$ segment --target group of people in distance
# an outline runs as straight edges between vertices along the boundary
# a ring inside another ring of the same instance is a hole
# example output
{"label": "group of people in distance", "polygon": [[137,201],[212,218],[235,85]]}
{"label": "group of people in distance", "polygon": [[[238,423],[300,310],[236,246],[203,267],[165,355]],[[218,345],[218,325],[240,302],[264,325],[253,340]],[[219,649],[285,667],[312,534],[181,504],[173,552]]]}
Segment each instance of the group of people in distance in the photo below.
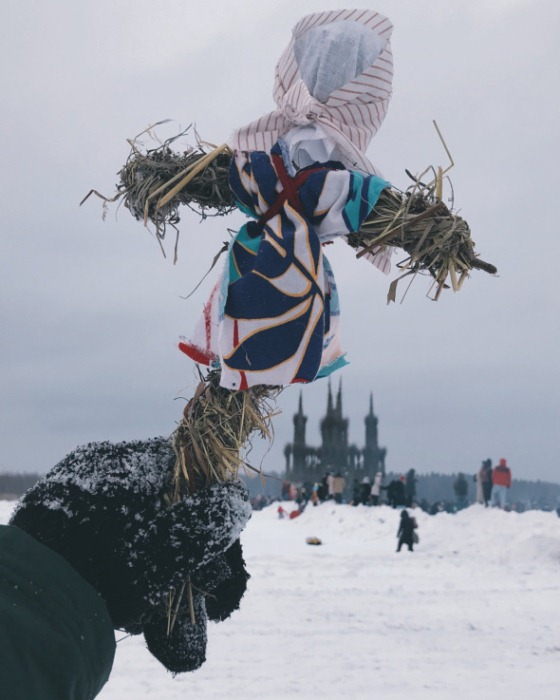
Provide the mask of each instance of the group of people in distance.
{"label": "group of people in distance", "polygon": [[505,458],[501,458],[497,466],[493,468],[491,459],[484,460],[476,476],[477,492],[476,497],[477,503],[484,503],[485,506],[492,505],[497,505],[504,510],[507,505],[507,490],[512,486],[512,474]]}
{"label": "group of people in distance", "polygon": [[[501,458],[496,466],[492,468],[492,459],[483,460],[480,468],[474,477],[476,484],[476,502],[487,506],[497,506],[504,510],[508,506],[507,492],[512,484],[512,474],[505,458]],[[468,506],[468,481],[463,473],[459,473],[453,485],[458,509]]]}

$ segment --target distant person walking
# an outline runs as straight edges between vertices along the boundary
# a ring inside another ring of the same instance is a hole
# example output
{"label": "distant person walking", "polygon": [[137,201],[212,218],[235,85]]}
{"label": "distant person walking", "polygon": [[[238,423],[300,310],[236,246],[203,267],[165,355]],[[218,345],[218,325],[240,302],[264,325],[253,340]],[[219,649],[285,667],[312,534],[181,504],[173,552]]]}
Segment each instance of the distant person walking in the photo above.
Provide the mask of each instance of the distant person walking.
{"label": "distant person walking", "polygon": [[493,485],[492,478],[492,459],[486,459],[482,464],[479,474],[479,478],[482,488],[483,502],[486,507],[490,504]]}
{"label": "distant person walking", "polygon": [[383,475],[382,471],[378,471],[374,477],[374,481],[371,487],[371,505],[375,506],[379,505],[382,487]]}
{"label": "distant person walking", "polygon": [[333,486],[334,480],[334,475],[329,471],[326,476],[327,492],[327,497],[329,500],[334,498]]}
{"label": "distant person walking", "polygon": [[468,482],[466,478],[463,473],[459,473],[453,485],[454,490],[456,499],[457,509],[462,509],[466,507],[468,503]]}
{"label": "distant person walking", "polygon": [[320,484],[319,483],[318,496],[320,502],[326,501],[328,498],[329,489],[328,488],[328,472],[322,478]]}
{"label": "distant person walking", "polygon": [[507,466],[507,462],[505,458],[501,458],[498,465],[494,469],[492,473],[492,505],[499,505],[500,508],[505,509],[507,504],[507,490],[511,487],[512,481],[511,469]]}
{"label": "distant person walking", "polygon": [[409,551],[413,551],[414,537],[414,530],[418,527],[415,518],[411,517],[406,509],[402,509],[400,516],[400,521],[397,533],[398,542],[396,551],[400,552],[402,545],[407,544]]}
{"label": "distant person walking", "polygon": [[478,471],[474,476],[474,480],[476,485],[476,494],[475,499],[476,503],[482,504],[484,501],[483,489],[482,484],[482,480],[483,470],[485,462],[483,460],[481,466]]}
{"label": "distant person walking", "polygon": [[321,484],[317,482],[316,481],[313,485],[311,494],[310,498],[313,505],[313,506],[317,506],[320,504],[321,500],[319,494],[320,494]]}
{"label": "distant person walking", "polygon": [[333,479],[332,486],[333,496],[336,503],[342,503],[342,499],[344,491],[346,486],[346,482],[344,478],[339,471],[337,472]]}
{"label": "distant person walking", "polygon": [[361,483],[361,496],[360,500],[363,505],[369,505],[370,500],[371,484],[369,476],[365,476]]}
{"label": "distant person walking", "polygon": [[387,488],[387,497],[389,505],[394,508],[406,505],[405,500],[406,500],[405,489],[405,477],[401,475],[400,479],[392,479]]}
{"label": "distant person walking", "polygon": [[362,493],[361,484],[358,479],[354,479],[352,486],[352,502],[351,500],[352,505],[356,506],[360,505],[361,501],[361,497]]}
{"label": "distant person walking", "polygon": [[415,470],[412,468],[406,473],[405,490],[406,506],[412,506],[416,498],[416,487],[417,479],[415,475]]}

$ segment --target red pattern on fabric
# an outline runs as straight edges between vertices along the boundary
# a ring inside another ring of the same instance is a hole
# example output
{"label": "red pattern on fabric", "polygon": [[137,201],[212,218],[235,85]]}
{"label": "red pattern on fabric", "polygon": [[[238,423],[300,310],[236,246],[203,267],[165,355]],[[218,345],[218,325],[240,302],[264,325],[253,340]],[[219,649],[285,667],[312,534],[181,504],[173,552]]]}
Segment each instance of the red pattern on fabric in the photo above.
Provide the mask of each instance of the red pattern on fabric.
{"label": "red pattern on fabric", "polygon": [[214,358],[215,359],[213,355],[205,352],[193,345],[183,342],[179,342],[178,346],[181,351],[191,358],[194,362],[208,366]]}
{"label": "red pattern on fabric", "polygon": [[249,387],[247,379],[246,374],[244,371],[240,371],[241,381],[240,386],[240,390],[245,390],[249,389]]}
{"label": "red pattern on fabric", "polygon": [[204,307],[203,312],[205,328],[206,345],[210,348],[211,340],[211,328],[212,320],[211,316],[213,299],[217,291],[217,287],[213,289],[213,290],[207,303]]}

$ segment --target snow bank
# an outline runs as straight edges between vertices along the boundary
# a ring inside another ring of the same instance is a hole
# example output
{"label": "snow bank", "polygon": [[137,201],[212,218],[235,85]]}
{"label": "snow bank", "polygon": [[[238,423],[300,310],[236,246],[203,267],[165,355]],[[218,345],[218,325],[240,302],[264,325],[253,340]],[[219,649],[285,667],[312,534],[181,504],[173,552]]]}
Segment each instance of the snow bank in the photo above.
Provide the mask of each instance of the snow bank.
{"label": "snow bank", "polygon": [[[103,700],[128,700],[193,698],[243,700],[299,698],[306,700],[321,699],[446,700],[454,696],[463,700],[523,700],[530,694],[540,700],[555,700],[558,695],[560,652],[560,518],[554,513],[531,511],[519,514],[473,506],[454,515],[443,513],[431,516],[415,510],[421,540],[414,553],[395,551],[399,512],[386,507],[373,508],[326,504],[309,508],[296,519],[278,519],[277,504],[255,513],[242,536],[248,568],[252,576],[240,610],[227,622],[209,625],[208,661],[198,672],[172,677],[148,653],[139,637],[119,641],[113,676],[99,697]],[[0,503],[0,519],[5,523],[14,504]],[[321,538],[322,546],[309,546],[305,540],[310,536]],[[295,503],[282,504],[288,512],[296,509]]]}

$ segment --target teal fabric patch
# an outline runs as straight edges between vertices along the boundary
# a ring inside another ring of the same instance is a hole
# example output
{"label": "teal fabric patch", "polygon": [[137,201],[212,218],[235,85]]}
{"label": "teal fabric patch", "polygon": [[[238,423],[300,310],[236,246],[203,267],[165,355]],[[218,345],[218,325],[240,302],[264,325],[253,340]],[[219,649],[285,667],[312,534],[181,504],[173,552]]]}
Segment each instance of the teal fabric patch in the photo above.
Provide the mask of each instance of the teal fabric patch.
{"label": "teal fabric patch", "polygon": [[329,307],[330,316],[340,316],[340,303],[339,296],[331,264],[330,263],[325,254],[323,254],[323,265],[329,281],[330,293],[331,295]]}
{"label": "teal fabric patch", "polygon": [[326,377],[343,367],[350,364],[345,355],[341,355],[341,356],[331,363],[321,368],[317,374],[315,379]]}
{"label": "teal fabric patch", "polygon": [[249,207],[243,204],[238,200],[236,198],[235,203],[235,204],[238,209],[244,213],[249,217],[253,219],[258,219],[259,217],[255,211]]}
{"label": "teal fabric patch", "polygon": [[361,225],[370,213],[376,204],[383,189],[390,187],[390,183],[376,176],[367,176],[352,170],[349,196],[345,206],[343,215],[348,223],[350,231],[356,232],[360,230]]}
{"label": "teal fabric patch", "polygon": [[237,280],[242,276],[239,271],[235,261],[235,251],[237,246],[241,246],[248,251],[256,256],[262,239],[262,236],[252,237],[248,235],[246,223],[241,228],[229,247],[228,254],[228,279],[225,288],[227,297],[227,286]]}

